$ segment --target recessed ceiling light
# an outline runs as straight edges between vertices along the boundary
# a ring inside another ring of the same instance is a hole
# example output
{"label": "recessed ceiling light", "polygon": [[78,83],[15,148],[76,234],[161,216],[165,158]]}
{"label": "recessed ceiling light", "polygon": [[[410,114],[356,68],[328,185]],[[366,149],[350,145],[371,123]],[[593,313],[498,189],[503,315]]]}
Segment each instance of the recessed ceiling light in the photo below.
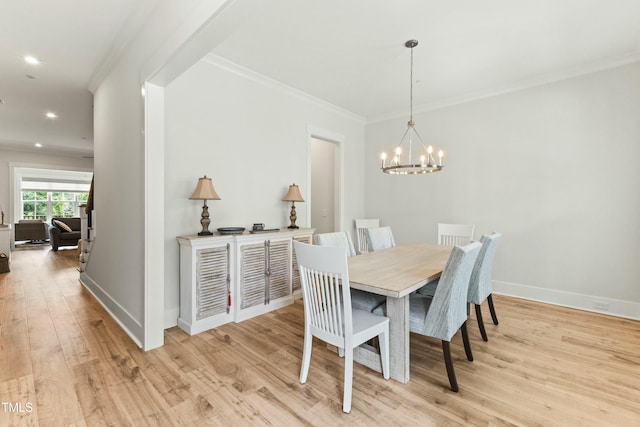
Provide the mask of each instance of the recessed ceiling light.
{"label": "recessed ceiling light", "polygon": [[37,58],[33,56],[27,55],[25,56],[24,57],[24,61],[30,64],[35,65],[40,64],[41,61]]}
{"label": "recessed ceiling light", "polygon": [[44,146],[40,143],[38,142],[37,142],[33,145],[35,145],[35,147],[40,148]]}
{"label": "recessed ceiling light", "polygon": [[47,112],[46,115],[46,117],[50,118],[54,119],[52,118],[57,118],[58,116],[58,115],[52,112]]}

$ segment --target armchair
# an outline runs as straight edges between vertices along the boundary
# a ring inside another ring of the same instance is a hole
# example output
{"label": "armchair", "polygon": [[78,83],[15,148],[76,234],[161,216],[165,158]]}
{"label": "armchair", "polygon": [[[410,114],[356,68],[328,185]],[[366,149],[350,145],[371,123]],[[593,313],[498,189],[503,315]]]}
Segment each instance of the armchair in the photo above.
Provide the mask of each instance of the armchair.
{"label": "armchair", "polygon": [[60,246],[77,246],[81,236],[81,218],[52,218],[52,222],[49,228],[50,243],[53,251],[57,251]]}

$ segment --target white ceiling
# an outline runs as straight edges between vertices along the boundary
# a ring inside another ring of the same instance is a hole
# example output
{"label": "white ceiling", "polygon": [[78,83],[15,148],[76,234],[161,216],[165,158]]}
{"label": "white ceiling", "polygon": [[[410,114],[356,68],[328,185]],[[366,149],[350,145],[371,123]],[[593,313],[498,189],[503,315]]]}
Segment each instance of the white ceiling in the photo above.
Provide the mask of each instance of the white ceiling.
{"label": "white ceiling", "polygon": [[[80,156],[93,156],[93,122],[92,95],[88,89],[91,76],[108,54],[120,30],[139,2],[130,0],[88,1],[68,0],[0,0],[0,98],[3,102],[0,106],[0,148]],[[33,55],[43,62],[34,66],[24,62],[23,55]],[[49,111],[56,113],[59,118],[49,119],[44,116]],[[44,146],[38,149],[33,145],[38,142]]]}
{"label": "white ceiling", "polygon": [[407,0],[399,1],[377,0],[325,0],[321,1],[265,0],[265,7],[249,19],[214,50],[214,54],[370,119],[403,111],[408,115],[410,52],[403,44],[411,38],[420,42],[414,50],[414,79],[420,82],[414,86],[414,105],[438,105],[522,86],[560,76],[640,58],[640,0]]}
{"label": "white ceiling", "polygon": [[[640,60],[640,0],[401,0],[263,0],[260,7],[214,49],[213,54],[371,120],[409,112],[409,50],[404,47],[405,41],[414,38],[420,41],[414,53],[414,110],[429,108]],[[98,1],[60,0],[2,0],[0,11],[0,100],[0,148],[34,150],[34,142],[42,142],[44,152],[92,155],[92,97],[87,88],[91,78],[108,55],[113,44],[122,41],[121,29],[130,24],[141,3],[151,3],[156,0],[120,0]],[[37,55],[44,63],[34,67],[21,61],[24,54]],[[56,120],[46,119],[44,113],[50,110],[60,114]]]}

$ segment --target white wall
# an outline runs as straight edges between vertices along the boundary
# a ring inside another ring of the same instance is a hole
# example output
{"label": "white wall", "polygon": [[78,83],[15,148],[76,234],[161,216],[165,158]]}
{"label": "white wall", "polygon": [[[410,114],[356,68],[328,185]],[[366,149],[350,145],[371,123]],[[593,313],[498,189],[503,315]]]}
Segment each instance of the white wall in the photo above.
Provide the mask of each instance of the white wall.
{"label": "white wall", "polygon": [[[179,259],[177,236],[195,234],[202,229],[199,222],[203,202],[188,200],[200,176],[210,176],[221,200],[208,202],[212,222],[209,230],[231,226],[250,228],[253,223],[263,222],[267,228],[286,227],[289,223],[290,203],[282,201],[290,184],[296,183],[307,201],[309,192],[309,152],[308,127],[324,129],[344,137],[343,149],[344,169],[349,171],[349,178],[345,180],[343,227],[352,227],[353,219],[364,213],[364,172],[362,160],[364,153],[364,123],[347,115],[332,110],[256,76],[248,77],[223,69],[208,60],[198,63],[168,86],[165,93],[166,132],[165,149],[165,288],[166,326],[175,325],[178,313]],[[308,226],[308,203],[297,203],[297,224],[302,227]]]}
{"label": "white wall", "polygon": [[366,170],[366,211],[368,217],[378,217],[393,227],[397,240],[436,242],[436,222],[476,223],[476,237],[496,229],[505,235],[497,253],[494,269],[495,291],[587,309],[594,309],[594,301],[609,304],[609,312],[640,319],[640,262],[640,192],[637,187],[640,180],[640,64],[633,64],[538,87],[415,115],[416,127],[426,141],[446,151],[445,170],[438,174],[422,176],[388,176],[379,171],[379,153],[389,151],[404,131],[406,117],[367,125]]}
{"label": "white wall", "polygon": [[[212,47],[198,35],[205,26],[212,25],[212,18],[226,2],[222,0],[185,0],[178,2],[167,0],[147,0],[136,18],[144,25],[131,40],[122,40],[119,51],[114,51],[106,70],[101,70],[94,85],[95,207],[101,230],[96,238],[86,273],[81,276],[84,284],[98,299],[138,345],[148,349],[162,344],[162,309],[159,318],[149,318],[149,314],[158,312],[145,298],[145,293],[157,295],[162,293],[163,283],[147,280],[147,270],[162,264],[162,259],[148,259],[147,254],[155,248],[147,248],[148,242],[158,238],[162,241],[162,229],[154,229],[152,220],[163,212],[155,208],[147,195],[145,180],[162,181],[162,177],[149,176],[149,170],[162,170],[162,158],[148,153],[154,148],[153,141],[144,141],[144,109],[141,88],[145,81],[155,77],[160,84],[165,83],[187,66],[197,52],[209,51]],[[162,298],[153,298],[151,303],[163,305]],[[155,116],[147,122],[156,123]]]}

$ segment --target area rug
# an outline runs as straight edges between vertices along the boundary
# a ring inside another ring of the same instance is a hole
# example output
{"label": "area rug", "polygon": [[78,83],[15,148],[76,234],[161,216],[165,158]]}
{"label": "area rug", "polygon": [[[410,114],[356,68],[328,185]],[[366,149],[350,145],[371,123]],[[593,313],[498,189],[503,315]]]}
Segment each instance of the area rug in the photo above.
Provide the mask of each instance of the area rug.
{"label": "area rug", "polygon": [[14,250],[35,250],[51,248],[50,243],[47,241],[43,241],[41,242],[21,242],[15,243],[15,246]]}

